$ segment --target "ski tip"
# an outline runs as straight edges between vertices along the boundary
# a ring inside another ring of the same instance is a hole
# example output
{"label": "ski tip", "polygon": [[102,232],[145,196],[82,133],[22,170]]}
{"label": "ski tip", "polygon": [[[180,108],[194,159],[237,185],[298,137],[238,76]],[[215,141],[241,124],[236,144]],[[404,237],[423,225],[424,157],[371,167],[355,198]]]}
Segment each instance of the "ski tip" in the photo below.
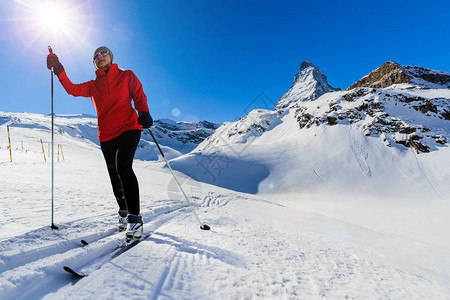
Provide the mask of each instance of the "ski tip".
{"label": "ski tip", "polygon": [[89,243],[87,241],[83,240],[81,240],[81,243],[84,245],[89,245]]}
{"label": "ski tip", "polygon": [[66,272],[70,273],[75,276],[79,278],[82,278],[88,276],[83,273],[79,273],[74,270],[71,268],[67,266],[64,266],[63,268]]}
{"label": "ski tip", "polygon": [[210,230],[210,227],[208,225],[204,224],[201,226],[200,225],[200,229],[205,230]]}

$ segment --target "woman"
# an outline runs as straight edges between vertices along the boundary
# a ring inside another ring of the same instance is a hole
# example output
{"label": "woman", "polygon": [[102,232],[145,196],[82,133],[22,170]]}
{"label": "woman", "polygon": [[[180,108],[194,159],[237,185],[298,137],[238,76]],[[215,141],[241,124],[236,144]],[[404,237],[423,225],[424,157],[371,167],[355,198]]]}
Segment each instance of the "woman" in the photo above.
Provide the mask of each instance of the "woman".
{"label": "woman", "polygon": [[[126,237],[137,239],[141,237],[143,232],[143,222],[140,213],[139,186],[135,175],[132,169],[132,164],[135,152],[140,139],[142,128],[149,128],[153,123],[147,104],[147,98],[143,91],[142,85],[138,79],[132,71],[119,69],[117,64],[113,64],[113,54],[109,48],[103,46],[94,50],[93,61],[96,71],[96,79],[80,84],[72,84],[57,56],[53,52],[47,56],[47,68],[52,69],[68,94],[79,96],[90,97],[97,111],[99,140],[106,163],[112,186],[119,208],[119,230],[126,230]],[[131,106],[132,99],[136,110]]]}

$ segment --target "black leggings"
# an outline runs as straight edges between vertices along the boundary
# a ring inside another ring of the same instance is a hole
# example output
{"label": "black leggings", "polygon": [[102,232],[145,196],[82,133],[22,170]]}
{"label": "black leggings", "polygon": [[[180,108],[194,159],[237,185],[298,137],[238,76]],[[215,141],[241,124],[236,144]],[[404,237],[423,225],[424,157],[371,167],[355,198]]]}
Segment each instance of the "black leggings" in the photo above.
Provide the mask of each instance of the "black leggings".
{"label": "black leggings", "polygon": [[140,211],[139,188],[137,179],[133,171],[132,166],[134,155],[138,144],[140,140],[141,132],[140,130],[131,130],[123,133],[119,136],[111,140],[100,143],[101,147],[107,166],[108,171],[112,185],[113,191],[118,203],[120,210],[127,210],[128,213],[138,215]]}

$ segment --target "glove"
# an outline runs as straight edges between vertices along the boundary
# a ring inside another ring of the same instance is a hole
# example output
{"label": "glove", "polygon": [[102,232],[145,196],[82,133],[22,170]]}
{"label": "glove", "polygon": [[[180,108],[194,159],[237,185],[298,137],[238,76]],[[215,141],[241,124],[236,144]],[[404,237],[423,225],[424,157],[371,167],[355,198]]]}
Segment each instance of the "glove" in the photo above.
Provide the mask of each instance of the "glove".
{"label": "glove", "polygon": [[139,112],[138,123],[145,129],[150,128],[153,124],[153,120],[149,112],[145,112],[145,111],[143,112]]}
{"label": "glove", "polygon": [[54,73],[58,76],[64,71],[64,67],[62,65],[59,61],[58,57],[54,53],[50,53],[47,57],[47,68],[51,70],[53,66],[53,69]]}

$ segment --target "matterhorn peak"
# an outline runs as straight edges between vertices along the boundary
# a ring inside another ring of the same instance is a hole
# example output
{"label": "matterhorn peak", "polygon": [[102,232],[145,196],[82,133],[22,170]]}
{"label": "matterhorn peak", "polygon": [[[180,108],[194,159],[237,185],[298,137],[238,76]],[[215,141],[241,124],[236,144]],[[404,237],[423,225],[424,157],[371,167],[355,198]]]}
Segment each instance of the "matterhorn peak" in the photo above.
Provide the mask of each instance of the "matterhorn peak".
{"label": "matterhorn peak", "polygon": [[308,61],[304,60],[301,64],[300,67],[300,71],[301,71],[306,68],[311,67],[317,69],[319,69],[316,66]]}
{"label": "matterhorn peak", "polygon": [[291,87],[278,101],[276,105],[276,109],[283,109],[291,107],[300,102],[310,101],[314,100],[326,93],[341,90],[332,87],[327,83],[327,78],[321,70],[313,64],[305,60],[301,63],[299,72],[295,75],[293,83]]}

